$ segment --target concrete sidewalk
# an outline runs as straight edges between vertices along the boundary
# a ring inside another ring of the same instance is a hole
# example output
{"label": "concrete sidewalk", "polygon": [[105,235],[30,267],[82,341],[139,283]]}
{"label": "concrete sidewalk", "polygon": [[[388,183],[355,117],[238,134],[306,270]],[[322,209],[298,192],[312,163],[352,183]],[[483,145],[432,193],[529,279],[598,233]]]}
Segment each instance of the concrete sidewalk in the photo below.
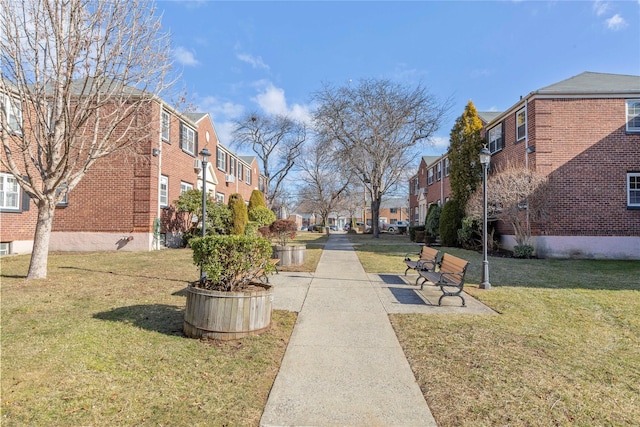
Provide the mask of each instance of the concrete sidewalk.
{"label": "concrete sidewalk", "polygon": [[[388,319],[380,283],[365,273],[346,235],[333,234],[326,245],[315,274],[293,273],[272,276],[276,289],[274,308],[300,308],[297,322],[263,414],[261,426],[436,426],[435,422],[420,390]],[[279,282],[286,282],[287,292],[278,292]]]}

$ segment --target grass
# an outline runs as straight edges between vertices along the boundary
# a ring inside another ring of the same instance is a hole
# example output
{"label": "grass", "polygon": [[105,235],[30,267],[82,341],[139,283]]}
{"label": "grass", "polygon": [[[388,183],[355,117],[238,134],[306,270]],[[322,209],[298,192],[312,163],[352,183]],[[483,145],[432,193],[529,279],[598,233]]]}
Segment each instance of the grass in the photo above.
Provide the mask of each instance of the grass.
{"label": "grass", "polygon": [[[439,426],[547,426],[551,425],[618,426],[640,425],[640,275],[640,261],[551,260],[498,258],[489,257],[491,291],[479,290],[482,256],[475,252],[452,248],[442,250],[471,261],[464,290],[501,314],[497,316],[465,315],[391,315],[391,321],[419,384]],[[350,235],[366,271],[404,273],[403,255],[407,252],[418,253],[418,245],[409,242],[407,237],[383,235],[381,239]]]}
{"label": "grass", "polygon": [[269,392],[278,370],[295,321],[295,313],[274,310],[272,328],[266,334],[225,343],[218,343],[188,339],[181,335],[185,300],[181,290],[199,274],[192,262],[190,249],[135,253],[59,253],[50,255],[48,279],[38,281],[25,281],[29,256],[4,257],[1,261],[1,425],[6,426],[105,426],[122,425],[151,426],[258,425]]}

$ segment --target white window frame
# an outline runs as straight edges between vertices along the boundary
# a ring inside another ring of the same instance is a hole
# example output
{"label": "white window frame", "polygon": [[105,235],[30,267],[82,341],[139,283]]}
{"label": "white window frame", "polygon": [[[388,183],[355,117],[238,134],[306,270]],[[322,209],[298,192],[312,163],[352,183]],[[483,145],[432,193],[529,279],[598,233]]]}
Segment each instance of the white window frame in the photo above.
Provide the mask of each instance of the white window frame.
{"label": "white window frame", "polygon": [[640,209],[640,172],[628,172],[627,175],[627,207],[629,208]]}
{"label": "white window frame", "polygon": [[193,190],[193,185],[189,183],[181,181],[180,194],[184,193],[187,191]]}
{"label": "white window frame", "polygon": [[195,150],[195,130],[183,124],[182,127],[182,131],[181,146],[182,150],[194,156]]}
{"label": "white window frame", "polygon": [[245,170],[245,180],[248,185],[251,185],[252,179],[252,172],[251,167],[247,167]]}
{"label": "white window frame", "polygon": [[416,177],[413,182],[413,193],[414,195],[418,195],[419,193],[419,181],[418,177]]}
{"label": "white window frame", "polygon": [[436,166],[436,181],[441,181],[442,177],[442,167],[441,162],[438,162]]}
{"label": "white window frame", "polygon": [[[626,100],[626,131],[629,133],[640,133],[640,99]],[[629,126],[633,123],[633,126]]]}
{"label": "white window frame", "polygon": [[450,161],[447,157],[444,161],[444,173],[445,177],[450,175]]}
{"label": "white window frame", "polygon": [[235,158],[230,156],[229,163],[229,175],[231,175],[235,176],[236,160]]}
{"label": "white window frame", "polygon": [[[519,141],[527,137],[527,119],[526,108],[522,108],[516,112],[515,118],[516,132],[516,141]],[[520,116],[524,117],[523,118],[523,123],[519,124],[518,121]],[[522,127],[522,134],[520,134],[520,130]]]}
{"label": "white window frame", "polygon": [[8,132],[17,135],[22,135],[22,108],[21,101],[13,98],[9,96],[4,95],[2,98],[2,104],[0,107],[5,111],[7,120],[6,124]]}
{"label": "white window frame", "polygon": [[217,147],[216,161],[216,165],[218,169],[224,172],[226,172],[226,157],[227,153],[221,149]]}
{"label": "white window frame", "polygon": [[8,255],[11,254],[11,243],[9,242],[4,242],[0,243],[0,256],[4,255]]}
{"label": "white window frame", "polygon": [[168,176],[163,175],[162,174],[160,178],[159,191],[159,203],[161,207],[166,207],[169,205],[168,202],[169,184],[169,180]]}
{"label": "white window frame", "polygon": [[[19,211],[20,209],[20,198],[21,194],[20,187],[17,180],[13,175],[6,173],[0,173],[0,209],[4,210]],[[7,200],[10,198],[12,201],[15,200],[15,206],[12,204],[7,204]],[[11,198],[8,196],[13,196]]]}
{"label": "white window frame", "polygon": [[432,167],[433,168],[429,168],[428,172],[427,185],[429,185],[433,184],[434,180],[434,168]]}
{"label": "white window frame", "polygon": [[[502,130],[502,124],[498,124],[500,125],[495,126],[488,131],[488,148],[491,154],[499,151],[503,149]],[[500,141],[500,147],[497,146]]]}
{"label": "white window frame", "polygon": [[161,136],[163,141],[168,142],[170,141],[170,115],[166,110],[162,109],[161,112]]}
{"label": "white window frame", "polygon": [[216,201],[220,203],[224,203],[225,195],[222,193],[217,192],[215,198],[216,196]]}
{"label": "white window frame", "polygon": [[237,164],[237,177],[240,182],[243,178],[243,167],[244,165],[238,161]]}

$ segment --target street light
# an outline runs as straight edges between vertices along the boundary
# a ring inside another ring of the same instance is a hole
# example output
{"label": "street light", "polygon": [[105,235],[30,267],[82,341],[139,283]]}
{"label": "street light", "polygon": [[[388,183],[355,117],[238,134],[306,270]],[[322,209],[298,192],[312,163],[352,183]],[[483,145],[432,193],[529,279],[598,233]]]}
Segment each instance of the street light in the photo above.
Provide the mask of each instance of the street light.
{"label": "street light", "polygon": [[482,280],[480,284],[480,289],[491,289],[491,285],[489,281],[489,271],[487,255],[488,237],[487,228],[487,172],[491,158],[491,154],[485,145],[480,152],[479,155],[483,173],[483,259]]}
{"label": "street light", "polygon": [[[207,213],[206,208],[207,195],[206,190],[206,174],[208,162],[208,159],[211,154],[207,148],[203,148],[200,153],[202,160],[196,158],[194,162],[194,170],[197,175],[202,171],[202,216],[201,220],[202,224],[202,237],[206,237],[206,217]],[[200,276],[200,281],[203,282],[206,274],[204,272],[201,267]]]}

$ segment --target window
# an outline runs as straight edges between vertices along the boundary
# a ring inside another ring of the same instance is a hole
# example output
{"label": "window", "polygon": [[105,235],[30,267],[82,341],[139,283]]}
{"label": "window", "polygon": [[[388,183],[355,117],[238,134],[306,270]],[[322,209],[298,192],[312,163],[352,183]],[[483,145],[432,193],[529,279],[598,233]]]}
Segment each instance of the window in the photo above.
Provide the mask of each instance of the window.
{"label": "window", "polygon": [[634,172],[632,173],[627,173],[627,200],[628,198],[627,206],[630,208],[636,208],[640,209],[640,172]]}
{"label": "window", "polygon": [[217,168],[222,171],[226,172],[226,152],[225,152],[219,148],[217,148]]}
{"label": "window", "polygon": [[431,167],[428,171],[428,175],[427,184],[429,185],[433,184],[434,180],[434,169],[432,168]]}
{"label": "window", "polygon": [[441,180],[442,176],[442,167],[441,162],[438,162],[437,166],[436,164],[436,180],[439,181]]}
{"label": "window", "polygon": [[488,135],[488,145],[489,150],[492,154],[500,150],[504,147],[503,140],[502,124],[494,127],[489,130]]}
{"label": "window", "polygon": [[449,176],[450,170],[450,161],[447,157],[444,162],[444,174],[445,176]]}
{"label": "window", "polygon": [[626,104],[627,108],[627,123],[626,128],[627,132],[640,132],[640,100],[628,100]]}
{"label": "window", "polygon": [[181,194],[187,191],[193,190],[193,185],[189,183],[183,182],[181,182],[180,194]]}
{"label": "window", "polygon": [[167,207],[168,205],[168,177],[163,175],[162,175],[160,179],[160,196],[159,194],[160,199],[159,202],[161,207]]}
{"label": "window", "polygon": [[235,171],[236,159],[234,158],[230,158],[229,167],[229,175],[231,175],[235,176]]}
{"label": "window", "polygon": [[237,170],[238,174],[237,176],[238,180],[242,180],[243,178],[243,166],[239,161],[237,164]]}
{"label": "window", "polygon": [[18,183],[13,175],[4,173],[0,173],[0,209],[19,210],[20,191]]}
{"label": "window", "polygon": [[0,255],[7,255],[11,253],[10,243],[8,242],[2,242],[4,243],[0,243]]}
{"label": "window", "polygon": [[7,96],[3,96],[1,100],[2,104],[0,108],[2,108],[6,114],[7,126],[8,132],[21,135],[22,123],[22,114],[21,103],[20,101]]}
{"label": "window", "polygon": [[246,167],[248,168],[245,168],[246,174],[246,183],[250,185],[251,185],[252,179],[252,172],[250,167]]}
{"label": "window", "polygon": [[224,201],[225,197],[223,193],[216,193],[216,201],[218,201],[220,203],[224,203]]}
{"label": "window", "polygon": [[61,207],[68,206],[68,185],[66,184],[62,184],[56,191],[56,196],[57,196],[61,193],[65,194],[61,197],[63,198],[55,205]]}
{"label": "window", "polygon": [[[397,208],[390,208],[390,213],[392,214],[396,214],[397,212]],[[394,221],[396,220],[392,220],[392,222]]]}
{"label": "window", "polygon": [[418,195],[419,193],[419,181],[417,177],[416,177],[413,182],[413,193],[414,195]]}
{"label": "window", "polygon": [[162,140],[168,142],[169,142],[170,134],[170,117],[169,113],[164,110],[162,110],[161,115],[161,132]]}
{"label": "window", "polygon": [[181,148],[186,152],[192,155],[195,153],[195,131],[189,127],[181,123]]}
{"label": "window", "polygon": [[526,118],[526,110],[527,109],[523,108],[516,113],[516,132],[517,136],[516,140],[518,141],[526,137],[526,125],[527,127]]}

